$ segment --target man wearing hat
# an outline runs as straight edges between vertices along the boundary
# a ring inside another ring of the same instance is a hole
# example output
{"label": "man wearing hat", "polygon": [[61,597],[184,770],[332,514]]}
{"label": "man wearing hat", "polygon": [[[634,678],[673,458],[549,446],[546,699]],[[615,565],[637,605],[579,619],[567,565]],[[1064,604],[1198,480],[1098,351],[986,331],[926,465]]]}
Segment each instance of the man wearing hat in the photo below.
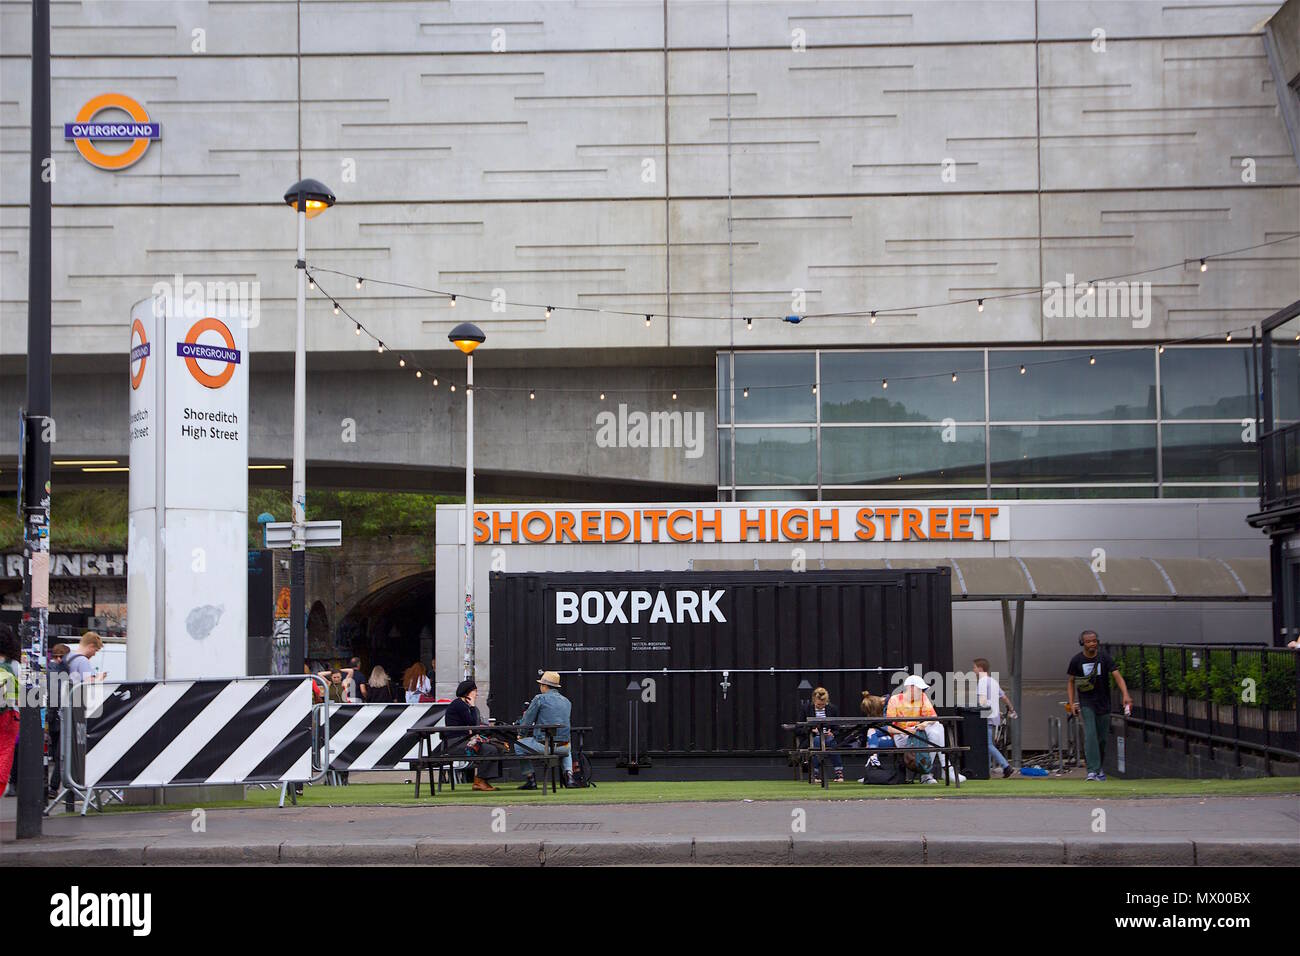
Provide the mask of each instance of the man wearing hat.
{"label": "man wearing hat", "polygon": [[[937,714],[927,694],[927,685],[924,679],[917,675],[909,675],[898,693],[889,698],[885,716],[892,718],[910,718],[897,721],[898,730],[892,730],[897,748],[912,748],[925,746],[925,740],[936,746],[945,746],[945,732],[942,723],[935,719]],[[945,763],[944,755],[931,752],[915,754],[917,766],[922,773],[922,782],[930,784],[939,783],[931,770],[936,762],[942,767]],[[965,783],[965,778],[949,765],[945,771],[949,777]]]}
{"label": "man wearing hat", "polygon": [[[558,672],[546,671],[538,679],[539,692],[531,701],[519,724],[524,727],[555,725],[559,728],[554,732],[555,752],[563,755],[564,782],[566,787],[572,786],[572,759],[570,755],[570,725],[571,703],[560,691],[560,678]],[[544,733],[535,732],[531,738],[521,738],[515,746],[515,753],[521,755],[545,753],[547,744]],[[526,782],[518,789],[529,790],[537,788],[532,761],[524,761],[527,774]]]}

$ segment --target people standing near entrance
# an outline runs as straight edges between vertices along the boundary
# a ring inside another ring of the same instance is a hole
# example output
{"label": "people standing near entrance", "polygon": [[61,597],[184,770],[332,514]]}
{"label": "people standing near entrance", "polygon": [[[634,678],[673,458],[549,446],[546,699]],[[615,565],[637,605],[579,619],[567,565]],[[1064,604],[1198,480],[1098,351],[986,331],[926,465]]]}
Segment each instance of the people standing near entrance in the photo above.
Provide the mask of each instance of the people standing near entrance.
{"label": "people standing near entrance", "polygon": [[1105,781],[1104,762],[1110,724],[1110,680],[1112,676],[1121,692],[1126,714],[1131,706],[1132,700],[1122,675],[1115,669],[1113,660],[1100,647],[1097,632],[1085,629],[1078,640],[1084,649],[1072,658],[1068,666],[1067,700],[1070,712],[1080,718],[1084,728],[1087,781]]}
{"label": "people standing near entrance", "polygon": [[347,677],[350,684],[349,696],[351,701],[360,703],[368,701],[368,687],[365,681],[359,657],[353,657],[350,662]]}
{"label": "people standing near entrance", "polygon": [[47,728],[49,736],[50,776],[47,786],[47,797],[51,799],[56,796],[61,786],[61,705],[64,686],[67,682],[64,678],[69,676],[69,671],[65,661],[71,652],[67,644],[59,643],[52,646],[49,653],[49,668],[50,696],[47,711]]}
{"label": "people standing near entrance", "polygon": [[[554,753],[563,754],[562,764],[566,789],[572,786],[572,758],[570,754],[571,717],[571,702],[560,693],[560,678],[558,672],[546,671],[536,680],[540,691],[530,702],[520,723],[523,728],[551,725],[558,726],[554,733]],[[517,755],[542,754],[546,752],[546,738],[543,732],[535,731],[530,738],[520,738],[513,749]],[[532,761],[523,761],[527,776],[525,782],[519,789],[531,790],[537,788]]]}
{"label": "people standing near entrance", "polygon": [[328,683],[328,698],[331,703],[346,703],[347,699],[344,675],[341,670],[336,669],[329,671],[322,671],[317,674]]}
{"label": "people standing near entrance", "polygon": [[1011,776],[1015,771],[1003,754],[996,747],[994,741],[995,732],[1001,721],[1001,701],[1007,700],[1009,718],[1015,719],[1017,715],[1010,700],[1002,689],[996,677],[990,673],[988,659],[977,658],[972,661],[978,676],[977,687],[977,696],[978,704],[985,713],[987,728],[988,753],[1000,769],[1004,778]]}
{"label": "people standing near entrance", "polygon": [[76,649],[66,656],[64,661],[73,684],[79,684],[96,680],[103,680],[107,673],[97,673],[91,661],[103,648],[103,641],[94,631],[87,631],[82,636]]}
{"label": "people standing near entrance", "polygon": [[0,797],[6,792],[13,764],[20,725],[20,711],[21,661],[22,653],[19,640],[10,626],[6,624],[0,624]]}
{"label": "people standing near entrance", "polygon": [[377,664],[372,670],[370,677],[366,684],[366,703],[391,703],[396,701],[396,691],[385,669]]}
{"label": "people standing near entrance", "polygon": [[405,694],[405,702],[409,704],[419,703],[421,696],[430,694],[431,683],[422,664],[417,661],[407,668],[403,675],[402,681]]}
{"label": "people standing near entrance", "polygon": [[[828,691],[823,687],[818,687],[814,691],[810,700],[801,704],[801,721],[811,721],[838,717],[837,711],[830,701]],[[810,749],[815,751],[821,748],[824,734],[826,749],[837,748],[838,742],[832,727],[826,726],[810,736]],[[836,754],[832,754],[829,759],[834,772],[833,781],[840,783],[844,783],[843,758]],[[814,783],[819,783],[822,771],[821,758],[812,756],[812,778]]]}

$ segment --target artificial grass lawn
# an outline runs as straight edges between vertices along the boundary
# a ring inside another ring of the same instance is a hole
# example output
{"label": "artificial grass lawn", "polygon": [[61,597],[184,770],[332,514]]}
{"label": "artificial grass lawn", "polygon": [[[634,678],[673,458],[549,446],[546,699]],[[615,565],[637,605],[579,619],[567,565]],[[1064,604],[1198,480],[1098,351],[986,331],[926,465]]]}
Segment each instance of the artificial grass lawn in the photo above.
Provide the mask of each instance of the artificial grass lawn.
{"label": "artificial grass lawn", "polygon": [[[1238,796],[1300,794],[1300,777],[1268,778],[1251,780],[1111,779],[1104,782],[1087,782],[1080,778],[1017,778],[967,782],[961,786],[921,785],[870,787],[854,783],[833,784],[827,789],[791,780],[729,781],[663,781],[618,779],[597,780],[598,787],[550,792],[516,790],[517,783],[507,783],[495,792],[476,792],[459,783],[454,793],[445,784],[440,795],[431,796],[423,785],[418,802],[413,796],[414,784],[355,784],[345,787],[309,786],[298,799],[299,806],[425,806],[486,804],[491,805],[597,805],[705,801],[916,798],[1011,797],[1059,798],[1101,796],[1111,798]],[[280,791],[250,789],[244,802],[203,802],[206,809],[275,807]],[[112,805],[110,812],[145,810],[183,810],[191,805],[174,804],[149,807]]]}

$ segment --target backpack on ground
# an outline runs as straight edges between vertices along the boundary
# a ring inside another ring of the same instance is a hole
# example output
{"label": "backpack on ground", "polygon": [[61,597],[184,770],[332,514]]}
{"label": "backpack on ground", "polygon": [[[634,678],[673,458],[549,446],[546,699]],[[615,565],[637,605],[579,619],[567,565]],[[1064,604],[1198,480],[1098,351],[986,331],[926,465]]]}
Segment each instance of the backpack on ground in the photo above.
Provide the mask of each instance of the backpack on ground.
{"label": "backpack on ground", "polygon": [[863,781],[865,785],[891,785],[905,783],[905,774],[903,764],[904,754],[893,748],[870,749]]}

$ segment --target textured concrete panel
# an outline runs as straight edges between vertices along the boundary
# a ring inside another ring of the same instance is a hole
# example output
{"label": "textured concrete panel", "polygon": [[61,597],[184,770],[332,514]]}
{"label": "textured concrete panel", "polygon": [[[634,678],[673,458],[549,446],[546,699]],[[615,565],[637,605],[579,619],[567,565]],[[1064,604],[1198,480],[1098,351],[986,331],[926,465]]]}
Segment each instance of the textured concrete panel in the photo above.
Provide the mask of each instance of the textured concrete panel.
{"label": "textured concrete panel", "polygon": [[1243,160],[1252,159],[1257,184],[1295,184],[1300,178],[1279,114],[1261,36],[1153,41],[1111,41],[1101,53],[1088,43],[1043,45],[1040,54],[1042,168],[1044,188],[1057,189],[1234,186],[1243,185]]}
{"label": "textured concrete panel", "polygon": [[[934,193],[1033,189],[1036,181],[1033,45],[990,45],[914,47],[896,46],[862,49],[733,51],[731,55],[731,181],[734,195],[747,196],[861,193]],[[728,163],[726,90],[726,52],[673,52],[668,63],[672,101],[669,115],[673,195],[725,195]]]}
{"label": "textured concrete panel", "polygon": [[1063,3],[1047,2],[1037,4],[1039,35],[1044,39],[1091,39],[1094,30],[1103,29],[1108,37],[1160,37],[1193,35],[1197,36],[1256,32],[1281,4],[1254,0],[1229,0],[1225,2],[1205,3],[1192,0],[1158,3],[1131,2],[1127,0],[1093,0],[1087,3]]}

